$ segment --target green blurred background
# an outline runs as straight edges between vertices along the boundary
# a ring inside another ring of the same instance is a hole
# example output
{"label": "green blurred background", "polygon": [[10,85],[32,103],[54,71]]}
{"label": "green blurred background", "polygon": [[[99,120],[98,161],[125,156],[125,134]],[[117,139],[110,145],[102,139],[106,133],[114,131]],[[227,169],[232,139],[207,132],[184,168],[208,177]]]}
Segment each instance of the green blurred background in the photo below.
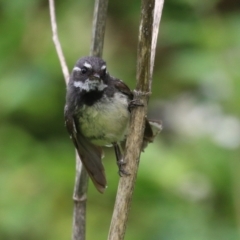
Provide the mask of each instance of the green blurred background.
{"label": "green blurred background", "polygon": [[[240,240],[240,107],[240,2],[236,0],[166,0],[162,17],[156,57],[152,94],[149,106],[149,115],[163,120],[164,130],[155,142],[142,154],[138,177],[129,218],[126,236],[126,240]],[[63,110],[65,99],[65,85],[60,66],[52,41],[47,1],[35,0],[14,1],[0,0],[0,194],[0,240],[65,240],[71,238],[72,211],[73,207],[72,196],[75,173],[74,148],[64,127]],[[110,1],[104,49],[104,56],[111,74],[124,80],[132,89],[135,85],[137,41],[140,10],[140,1]],[[71,70],[78,57],[89,55],[93,9],[93,0],[69,1],[58,0],[56,5],[59,34],[68,65]],[[99,194],[90,182],[89,187],[87,223],[87,239],[100,240],[106,239],[114,204],[118,178],[113,149],[106,149],[104,162],[108,181],[108,188],[105,194]]]}

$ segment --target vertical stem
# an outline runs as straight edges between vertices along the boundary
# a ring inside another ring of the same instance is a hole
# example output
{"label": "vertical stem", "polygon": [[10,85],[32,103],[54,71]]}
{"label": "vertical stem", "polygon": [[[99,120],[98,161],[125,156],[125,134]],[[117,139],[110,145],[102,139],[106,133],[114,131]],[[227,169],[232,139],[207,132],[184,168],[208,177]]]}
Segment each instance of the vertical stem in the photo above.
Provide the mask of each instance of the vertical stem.
{"label": "vertical stem", "polygon": [[[88,176],[86,171],[82,164],[76,151],[76,174],[74,190],[73,197],[74,202],[73,221],[72,240],[85,240],[86,228],[86,208],[87,198],[88,180]],[[108,0],[96,0],[95,2],[93,22],[92,40],[91,45],[90,55],[102,57],[104,39],[106,20],[107,16],[107,12]],[[51,24],[53,36],[53,40],[56,50],[62,69],[66,84],[68,84],[69,78],[69,72],[64,56],[58,36],[54,0],[49,0],[49,5]]]}
{"label": "vertical stem", "polygon": [[55,7],[54,0],[49,0],[50,21],[51,22],[52,36],[53,42],[58,56],[62,70],[66,85],[68,85],[67,84],[69,80],[69,72],[65,59],[62,49],[59,39],[58,35],[56,18],[55,9]]}
{"label": "vertical stem", "polygon": [[86,231],[86,210],[87,198],[88,180],[88,176],[86,171],[82,164],[77,152],[76,153],[76,174],[75,181],[73,198],[74,202],[73,218],[73,222],[72,239],[75,240],[83,240],[85,239]]}
{"label": "vertical stem", "polygon": [[[73,227],[72,240],[85,240],[86,230],[86,211],[87,199],[88,179],[88,175],[79,158],[77,156],[76,161],[76,175],[74,191],[73,197],[74,201]],[[101,57],[102,56],[104,40],[105,28],[106,24],[107,12],[108,0],[96,0],[95,2],[94,11],[92,33],[92,38],[91,42],[90,55],[95,56]]]}
{"label": "vertical stem", "polygon": [[139,160],[140,156],[144,130],[145,118],[147,110],[147,106],[148,96],[151,90],[151,83],[154,60],[156,46],[156,42],[163,4],[163,0],[142,0],[141,9],[141,16],[139,33],[139,37],[137,71],[137,78],[136,97],[143,102],[144,106],[143,108],[137,108],[133,110],[130,125],[130,131],[127,139],[125,152],[124,156],[126,164],[126,171],[131,174],[120,178],[118,188],[114,209],[108,237],[108,240],[123,240],[125,235],[127,221],[131,204],[132,197],[138,170]]}
{"label": "vertical stem", "polygon": [[90,50],[90,54],[91,56],[95,56],[102,57],[105,30],[107,15],[108,0],[97,0],[95,1],[94,12],[93,22],[92,35],[91,46]]}

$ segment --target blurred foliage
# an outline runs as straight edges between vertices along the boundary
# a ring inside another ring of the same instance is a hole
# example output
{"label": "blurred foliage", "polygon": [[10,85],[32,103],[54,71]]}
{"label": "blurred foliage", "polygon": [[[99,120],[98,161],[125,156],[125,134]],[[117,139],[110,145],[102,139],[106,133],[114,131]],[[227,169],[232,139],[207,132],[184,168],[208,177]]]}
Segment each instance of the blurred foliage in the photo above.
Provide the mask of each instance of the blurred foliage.
{"label": "blurred foliage", "polygon": [[[240,72],[239,68],[240,56],[240,2],[235,0],[166,0],[162,18],[157,50],[152,94],[149,107],[149,115],[163,120],[164,130],[155,142],[142,155],[139,172],[127,229],[126,239],[151,240],[226,240],[240,240],[240,165],[239,161],[240,151]],[[0,0],[0,169],[0,238],[5,240],[70,239],[72,219],[72,195],[75,171],[74,149],[64,127],[63,118],[63,108],[65,100],[65,86],[59,62],[52,41],[47,1],[34,0],[14,1]],[[122,79],[134,89],[135,84],[136,58],[140,8],[140,1],[110,1],[104,52],[104,58],[107,62],[111,74]],[[59,34],[68,65],[71,69],[78,58],[89,54],[93,8],[93,1],[71,1],[57,1],[57,15]],[[108,189],[104,195],[100,195],[90,183],[89,190],[87,224],[87,239],[106,239],[116,193],[118,178],[114,155],[112,149],[106,149],[104,162],[108,180]]]}

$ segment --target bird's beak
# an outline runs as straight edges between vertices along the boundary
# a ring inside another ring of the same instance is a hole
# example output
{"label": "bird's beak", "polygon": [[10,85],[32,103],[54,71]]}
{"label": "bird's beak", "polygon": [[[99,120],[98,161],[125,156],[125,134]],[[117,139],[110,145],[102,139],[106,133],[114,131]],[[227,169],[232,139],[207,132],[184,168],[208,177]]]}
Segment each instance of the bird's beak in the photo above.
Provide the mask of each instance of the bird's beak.
{"label": "bird's beak", "polygon": [[90,78],[90,80],[99,80],[100,82],[100,75],[96,73],[94,73]]}

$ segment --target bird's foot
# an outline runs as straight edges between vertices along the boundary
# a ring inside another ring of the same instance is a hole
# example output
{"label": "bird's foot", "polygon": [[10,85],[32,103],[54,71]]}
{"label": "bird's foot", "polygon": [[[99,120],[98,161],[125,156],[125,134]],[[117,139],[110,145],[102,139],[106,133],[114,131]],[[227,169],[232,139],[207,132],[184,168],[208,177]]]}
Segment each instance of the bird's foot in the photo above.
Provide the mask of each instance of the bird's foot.
{"label": "bird's foot", "polygon": [[141,100],[137,99],[133,99],[135,100],[131,100],[129,103],[128,108],[131,113],[131,109],[132,110],[137,107],[143,107],[144,105]]}
{"label": "bird's foot", "polygon": [[122,158],[118,160],[117,163],[119,169],[118,173],[120,177],[125,176],[131,175],[124,169],[124,167],[126,164],[126,162],[122,159],[124,158]]}

